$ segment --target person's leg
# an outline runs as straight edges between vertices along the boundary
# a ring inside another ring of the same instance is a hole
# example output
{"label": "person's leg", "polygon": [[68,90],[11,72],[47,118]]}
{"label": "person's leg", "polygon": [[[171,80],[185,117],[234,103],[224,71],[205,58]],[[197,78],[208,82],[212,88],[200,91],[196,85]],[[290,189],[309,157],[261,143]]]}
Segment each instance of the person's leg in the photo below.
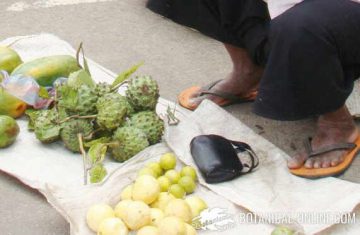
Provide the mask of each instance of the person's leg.
{"label": "person's leg", "polygon": [[[317,122],[317,129],[314,137],[311,143],[314,150],[340,143],[351,143],[355,141],[359,136],[359,132],[346,106],[344,106],[334,112],[330,112],[320,116]],[[301,152],[288,161],[288,168],[295,169],[301,167],[305,163],[305,168],[324,168],[338,165],[340,163],[344,160],[343,158],[345,151],[340,151],[340,150],[324,154],[317,157],[313,157],[308,159],[306,152]]]}
{"label": "person's leg", "polygon": [[[262,53],[258,52],[262,46],[267,37],[267,26],[270,19],[266,4],[261,0],[245,0],[241,1],[235,0],[224,1],[220,0],[197,0],[199,4],[199,15],[197,18],[198,29],[205,34],[217,39],[223,43],[232,61],[232,69],[226,77],[210,89],[210,92],[232,94],[237,97],[252,97],[262,75],[263,70],[258,64],[262,64]],[[181,97],[185,93],[186,106],[196,107],[205,99],[210,99],[216,103],[220,103],[225,99],[214,95],[202,95],[203,89],[190,90],[192,91],[188,94],[188,89],[182,92]]]}
{"label": "person's leg", "polygon": [[[226,78],[220,82],[216,84],[213,88],[214,90],[223,91],[245,97],[250,93],[257,89],[258,84],[260,79],[262,75],[263,69],[259,66],[254,64],[248,53],[246,49],[237,47],[229,44],[224,44],[225,47],[231,59],[233,67],[232,70]],[[191,101],[194,104],[199,104],[202,100],[207,99],[211,100],[215,102],[220,101],[222,98],[215,96],[209,95],[199,96],[200,91],[193,94]]]}
{"label": "person's leg", "polygon": [[[296,6],[273,20],[270,29],[270,52],[262,80],[259,89],[259,93],[254,106],[255,113],[269,118],[281,120],[296,120],[313,116],[320,115],[317,122],[317,130],[311,142],[312,148],[315,151],[323,147],[327,147],[344,142],[353,142],[358,136],[358,132],[348,111],[344,104],[353,89],[354,80],[360,76],[358,72],[360,67],[360,50],[357,44],[360,40],[360,5],[349,0],[308,0]],[[308,155],[304,151],[296,155],[288,164],[290,168],[299,168],[305,163],[305,167],[312,168],[335,166],[342,162],[344,151],[334,151],[307,159]]]}

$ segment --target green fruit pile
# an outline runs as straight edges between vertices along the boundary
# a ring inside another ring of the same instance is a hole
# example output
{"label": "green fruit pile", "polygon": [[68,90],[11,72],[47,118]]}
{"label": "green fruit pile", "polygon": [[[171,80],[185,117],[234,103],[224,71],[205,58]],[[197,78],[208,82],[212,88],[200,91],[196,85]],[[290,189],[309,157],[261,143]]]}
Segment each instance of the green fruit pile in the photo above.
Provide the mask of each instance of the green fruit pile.
{"label": "green fruit pile", "polygon": [[[106,147],[106,151],[109,149],[113,159],[119,162],[123,162],[129,159],[150,145],[160,142],[164,129],[164,123],[155,112],[155,107],[158,101],[159,95],[159,91],[157,82],[149,76],[139,76],[128,80],[129,86],[125,96],[118,93],[118,84],[112,85],[104,83],[100,83],[96,84],[85,70],[80,70],[70,75],[67,82],[56,86],[55,103],[53,107],[47,110],[29,110],[25,113],[29,116],[29,129],[34,131],[37,138],[44,143],[50,143],[61,140],[66,148],[73,152],[80,152],[84,154],[82,150],[92,147],[93,144],[101,144]],[[103,159],[96,151],[92,151],[94,161],[90,161],[94,169],[89,170],[92,183],[100,182],[106,173],[102,163]]]}
{"label": "green fruit pile", "polygon": [[185,193],[180,195],[172,193],[169,188],[173,186],[182,190],[190,189],[189,193],[194,191],[197,175],[195,169],[189,166],[184,166],[180,172],[175,171],[176,163],[176,156],[170,152],[161,156],[160,161],[148,163],[145,168],[140,170],[137,177],[133,183],[125,187],[120,194],[120,200],[114,208],[106,204],[96,204],[91,206],[88,210],[86,217],[88,227],[97,234],[101,234],[108,235],[112,234],[127,235],[134,231],[139,235],[177,234],[190,235],[197,235],[196,229],[199,229],[197,222],[201,213],[208,207],[205,201],[197,196],[190,196],[185,198]]}
{"label": "green fruit pile", "polygon": [[196,187],[197,174],[195,169],[189,166],[185,166],[179,171],[176,170],[176,156],[172,153],[166,153],[160,157],[160,162],[152,162],[148,163],[145,167],[138,172],[138,176],[144,175],[148,175],[152,176],[157,179],[158,183],[159,183],[161,192],[167,192],[171,194],[177,198],[184,198],[186,195],[191,194],[195,191]]}

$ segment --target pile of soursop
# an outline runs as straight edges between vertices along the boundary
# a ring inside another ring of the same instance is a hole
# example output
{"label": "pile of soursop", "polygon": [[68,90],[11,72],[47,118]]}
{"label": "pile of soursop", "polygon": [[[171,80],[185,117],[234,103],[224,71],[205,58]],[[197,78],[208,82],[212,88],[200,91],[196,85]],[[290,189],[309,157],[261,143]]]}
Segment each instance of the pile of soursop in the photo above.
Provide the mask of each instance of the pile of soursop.
{"label": "pile of soursop", "polygon": [[82,153],[84,157],[85,172],[84,173],[85,183],[87,183],[87,176],[88,172],[92,183],[100,182],[107,174],[103,162],[107,152],[116,161],[123,162],[129,159],[150,145],[158,143],[162,137],[164,129],[164,123],[154,111],[159,97],[159,90],[157,82],[149,76],[138,76],[127,80],[128,88],[125,96],[118,93],[118,84],[96,83],[86,74],[77,72],[71,75],[66,82],[55,86],[54,103],[51,108],[44,110],[28,110],[29,122],[29,129],[34,131],[37,139],[44,143],[50,143],[61,140],[69,151]]}

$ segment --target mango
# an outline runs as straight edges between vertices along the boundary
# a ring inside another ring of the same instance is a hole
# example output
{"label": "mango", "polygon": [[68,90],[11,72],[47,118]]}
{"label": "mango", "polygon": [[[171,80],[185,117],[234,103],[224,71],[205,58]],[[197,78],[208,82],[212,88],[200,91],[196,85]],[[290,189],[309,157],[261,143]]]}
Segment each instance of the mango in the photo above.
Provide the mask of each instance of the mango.
{"label": "mango", "polygon": [[[9,74],[17,67],[21,64],[22,64],[22,61],[20,57],[17,53],[17,52],[10,48],[0,46],[0,70],[4,70],[8,72]],[[2,75],[0,75],[0,82],[2,79]]]}
{"label": "mango", "polygon": [[73,57],[68,55],[57,55],[55,56],[51,56],[39,58],[22,64],[15,69],[10,75],[21,75],[33,77],[37,81],[40,86],[52,86],[55,80],[60,77],[67,77],[73,72],[80,70],[82,68],[78,64],[77,60]]}
{"label": "mango", "polygon": [[15,118],[20,117],[25,111],[27,107],[27,104],[15,97],[11,95],[2,88],[0,86],[0,115],[6,115]]}
{"label": "mango", "polygon": [[15,140],[18,135],[20,130],[18,125],[14,119],[8,116],[2,115],[0,115],[0,148],[4,148],[9,146],[14,143]]}

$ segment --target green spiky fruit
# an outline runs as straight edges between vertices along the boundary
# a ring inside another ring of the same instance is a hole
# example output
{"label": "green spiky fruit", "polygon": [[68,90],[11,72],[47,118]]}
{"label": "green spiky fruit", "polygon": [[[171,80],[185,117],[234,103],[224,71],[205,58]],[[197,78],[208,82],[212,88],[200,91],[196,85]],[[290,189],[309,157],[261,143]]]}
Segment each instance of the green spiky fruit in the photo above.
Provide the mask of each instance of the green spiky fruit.
{"label": "green spiky fruit", "polygon": [[53,109],[49,110],[44,110],[36,111],[36,117],[33,123],[34,131],[37,139],[44,143],[50,143],[54,142],[58,140],[60,135],[61,125],[57,123],[58,119],[57,112]]}
{"label": "green spiky fruit", "polygon": [[86,119],[72,119],[64,123],[60,134],[65,146],[67,148],[73,152],[80,152],[79,140],[78,139],[78,134],[82,134],[83,137],[89,136],[93,131],[93,127],[92,122]]}
{"label": "green spiky fruit", "polygon": [[103,164],[95,164],[97,165],[93,166],[89,172],[90,178],[90,182],[93,183],[98,183],[102,181],[106,176],[107,175],[107,171]]}
{"label": "green spiky fruit", "polygon": [[89,115],[96,114],[96,103],[98,98],[94,91],[94,89],[89,87],[85,85],[82,85],[78,88],[73,88],[67,85],[59,86],[58,92],[60,97],[58,103],[59,107],[64,108],[67,113],[71,115]]}
{"label": "green spiky fruit", "polygon": [[112,156],[116,161],[123,162],[129,159],[144,149],[149,146],[149,142],[148,142],[146,134],[141,130],[137,128],[128,126],[126,127],[121,127],[116,130],[112,139],[117,143],[112,146]]}
{"label": "green spiky fruit", "polygon": [[108,93],[111,93],[112,92],[111,85],[107,83],[101,82],[97,84],[96,83],[94,90],[95,94],[99,97],[101,97]]}
{"label": "green spiky fruit", "polygon": [[127,115],[129,117],[130,117],[136,113],[135,109],[134,108],[126,98]]}
{"label": "green spiky fruit", "polygon": [[139,77],[136,77],[132,79],[130,79],[128,84],[128,88],[126,92],[126,95],[130,103],[135,109],[137,111],[150,110],[154,110],[156,106],[159,96],[159,88],[157,82],[149,76],[143,76]]}
{"label": "green spiky fruit", "polygon": [[123,124],[125,118],[127,113],[126,98],[121,95],[117,93],[109,93],[98,99],[98,101],[96,105],[98,112],[96,121],[99,126],[107,130],[113,130],[117,128]]}
{"label": "green spiky fruit", "polygon": [[161,120],[155,112],[151,111],[143,111],[133,115],[130,119],[128,125],[133,126],[144,131],[147,136],[149,143],[152,144],[158,143],[160,141],[163,134],[164,128],[164,124],[163,120]]}

